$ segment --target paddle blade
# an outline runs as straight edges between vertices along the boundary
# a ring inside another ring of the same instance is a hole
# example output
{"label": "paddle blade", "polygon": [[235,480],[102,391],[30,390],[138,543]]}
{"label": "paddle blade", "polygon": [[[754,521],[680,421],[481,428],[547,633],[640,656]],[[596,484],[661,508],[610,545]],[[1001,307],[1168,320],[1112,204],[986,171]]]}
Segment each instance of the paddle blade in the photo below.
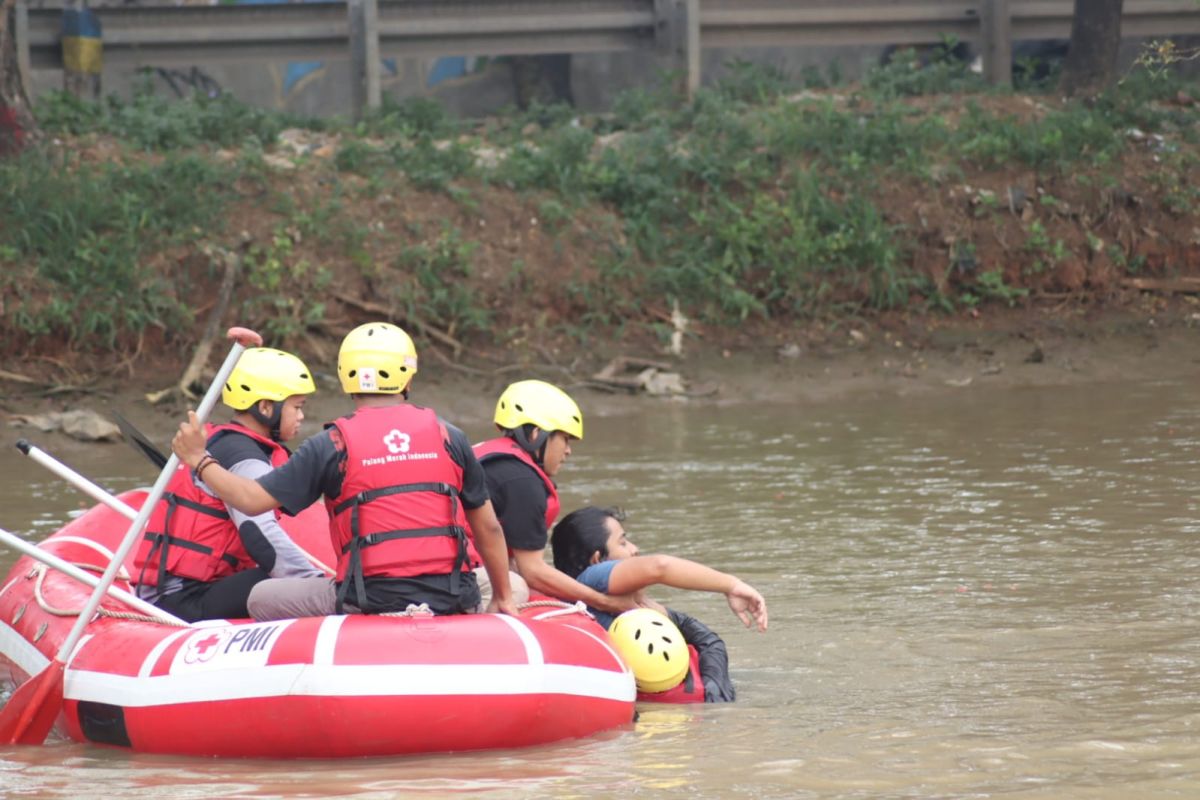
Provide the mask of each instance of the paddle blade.
{"label": "paddle blade", "polygon": [[43,744],[62,708],[63,694],[64,664],[55,658],[47,668],[18,687],[0,713],[0,744]]}
{"label": "paddle blade", "polygon": [[126,442],[135,450],[144,455],[157,469],[162,470],[166,464],[169,457],[161,451],[143,434],[119,413],[113,412],[121,433]]}

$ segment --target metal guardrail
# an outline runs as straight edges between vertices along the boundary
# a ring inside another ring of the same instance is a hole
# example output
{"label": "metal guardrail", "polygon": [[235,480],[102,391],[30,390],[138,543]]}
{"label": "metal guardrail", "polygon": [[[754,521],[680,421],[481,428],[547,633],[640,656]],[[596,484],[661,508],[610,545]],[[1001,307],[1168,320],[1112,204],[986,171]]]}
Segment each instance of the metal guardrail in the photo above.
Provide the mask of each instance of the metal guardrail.
{"label": "metal guardrail", "polygon": [[[526,0],[518,2],[488,2],[481,0],[385,0],[378,4],[377,33],[383,55],[426,56],[451,55],[496,55],[634,50],[655,44],[654,0]],[[190,6],[91,6],[102,20],[105,60],[120,65],[184,66],[290,60],[333,60],[350,58],[348,5],[343,1],[290,4]],[[59,33],[61,6],[44,5],[28,9],[30,62],[34,68],[60,68]]]}
{"label": "metal guardrail", "polygon": [[[105,61],[118,67],[186,66],[295,60],[351,60],[356,76],[355,96],[367,105],[379,102],[377,56],[493,55],[652,50],[671,53],[687,75],[689,89],[700,85],[700,48],[935,43],[947,34],[980,45],[989,77],[999,83],[1008,81],[1012,40],[1068,37],[1075,3],[1071,0],[361,0],[270,5],[158,6],[109,5],[97,0],[91,6],[101,18]],[[1194,0],[1125,0],[1122,23],[1124,36],[1200,34],[1200,9]],[[22,46],[25,62],[34,68],[61,68],[59,30],[62,0],[35,0],[37,7],[18,6],[18,31],[27,31]]]}

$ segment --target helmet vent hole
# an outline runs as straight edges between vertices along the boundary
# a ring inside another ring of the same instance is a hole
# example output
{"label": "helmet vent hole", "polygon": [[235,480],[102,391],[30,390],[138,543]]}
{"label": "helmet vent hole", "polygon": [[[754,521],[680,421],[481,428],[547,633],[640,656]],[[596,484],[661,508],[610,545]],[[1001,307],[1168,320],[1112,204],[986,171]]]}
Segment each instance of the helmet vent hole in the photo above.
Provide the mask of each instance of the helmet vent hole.
{"label": "helmet vent hole", "polygon": [[310,377],[308,373],[301,373],[299,377],[300,377],[301,380],[308,380]]}
{"label": "helmet vent hole", "polygon": [[664,661],[670,662],[670,655],[668,651],[664,650],[662,654]]}
{"label": "helmet vent hole", "polygon": [[379,370],[379,374],[382,378],[386,379],[390,378],[390,376],[388,372],[384,370]]}
{"label": "helmet vent hole", "polygon": [[648,646],[648,654],[653,656],[654,652],[654,643],[650,642]]}
{"label": "helmet vent hole", "polygon": [[639,629],[635,632],[634,637],[635,641],[640,639],[641,634],[641,630]]}
{"label": "helmet vent hole", "polygon": [[514,407],[516,411],[520,412],[524,412],[522,405],[518,404],[514,404]]}
{"label": "helmet vent hole", "polygon": [[348,372],[348,376],[352,378],[356,376],[357,370],[352,369]]}

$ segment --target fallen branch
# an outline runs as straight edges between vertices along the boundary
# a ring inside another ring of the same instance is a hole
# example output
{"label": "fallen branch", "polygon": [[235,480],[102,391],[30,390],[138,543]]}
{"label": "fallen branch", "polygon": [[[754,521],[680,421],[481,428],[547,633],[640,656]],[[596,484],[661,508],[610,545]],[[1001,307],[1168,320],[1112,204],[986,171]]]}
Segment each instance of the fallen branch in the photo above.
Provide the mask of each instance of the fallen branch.
{"label": "fallen branch", "polygon": [[634,357],[621,356],[613,359],[603,368],[592,376],[592,380],[603,381],[610,381],[620,384],[628,379],[617,377],[618,373],[633,370],[641,371],[648,368],[664,371],[670,370],[670,365],[663,362]]}
{"label": "fallen branch", "polygon": [[1200,293],[1200,277],[1180,277],[1167,279],[1145,278],[1126,278],[1121,281],[1121,286],[1125,288],[1131,288],[1144,291],[1152,291],[1170,293]]}
{"label": "fallen branch", "polygon": [[430,353],[434,356],[442,363],[450,368],[468,375],[486,377],[492,375],[488,371],[475,368],[456,362],[435,346],[424,347],[424,351]]}
{"label": "fallen branch", "polygon": [[37,381],[24,375],[0,369],[0,380],[32,384],[38,383]]}
{"label": "fallen branch", "polygon": [[[415,317],[409,317],[405,321],[424,335],[436,340],[449,347],[454,351],[454,358],[458,358],[464,348],[462,343],[449,334]],[[381,305],[349,296],[345,294],[335,293],[334,297],[341,302],[359,309],[365,312],[388,318],[396,316],[394,309],[388,308]]]}
{"label": "fallen branch", "polygon": [[195,399],[195,395],[190,386],[199,381],[210,356],[214,343],[221,338],[224,332],[220,330],[221,322],[225,315],[235,287],[237,274],[241,267],[242,259],[240,254],[219,247],[210,249],[208,253],[211,258],[216,253],[224,262],[224,270],[215,305],[209,317],[200,343],[180,380],[175,386],[145,395],[150,404],[157,404],[178,391],[186,398]]}

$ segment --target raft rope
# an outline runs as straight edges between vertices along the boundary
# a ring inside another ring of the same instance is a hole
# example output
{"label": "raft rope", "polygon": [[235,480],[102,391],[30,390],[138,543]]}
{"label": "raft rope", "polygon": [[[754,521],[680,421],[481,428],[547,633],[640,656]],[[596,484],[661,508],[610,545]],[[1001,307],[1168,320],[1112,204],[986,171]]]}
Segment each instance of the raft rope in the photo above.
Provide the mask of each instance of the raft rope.
{"label": "raft rope", "polygon": [[541,620],[577,613],[592,617],[585,603],[578,601],[571,603],[555,600],[536,600],[518,604],[518,610],[539,607],[551,607],[556,609],[535,615],[532,619]]}
{"label": "raft rope", "polygon": [[[33,594],[40,608],[53,616],[78,616],[82,609],[63,609],[52,605],[47,601],[43,589],[44,580],[50,569],[47,565],[39,563],[31,568],[26,578],[36,577]],[[150,622],[176,627],[190,627],[187,622],[172,622],[148,615],[134,612],[115,611],[99,606],[97,610],[97,616],[131,621]],[[98,572],[103,572],[103,568],[84,563],[72,562],[73,566]],[[123,567],[118,575],[123,580],[128,581],[129,577]]]}
{"label": "raft rope", "polygon": [[426,618],[435,616],[427,603],[422,603],[418,605],[410,603],[404,611],[382,612],[377,614],[378,616],[397,617]]}

